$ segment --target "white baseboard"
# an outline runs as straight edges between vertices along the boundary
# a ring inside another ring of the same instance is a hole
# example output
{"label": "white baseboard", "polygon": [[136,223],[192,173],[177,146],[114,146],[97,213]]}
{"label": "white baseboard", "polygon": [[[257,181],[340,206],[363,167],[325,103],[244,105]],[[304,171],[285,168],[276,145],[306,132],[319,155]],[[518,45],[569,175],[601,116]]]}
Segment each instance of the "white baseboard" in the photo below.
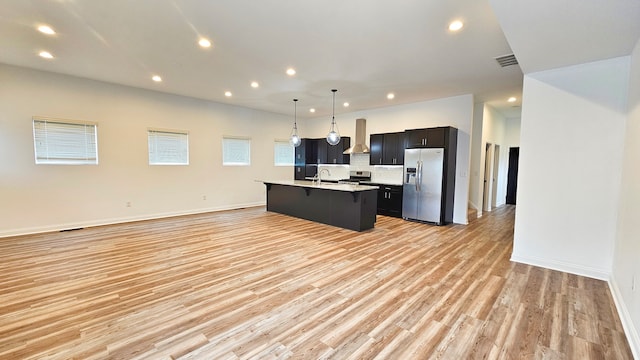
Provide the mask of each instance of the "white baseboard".
{"label": "white baseboard", "polygon": [[609,287],[620,319],[625,333],[634,357],[636,359],[640,359],[640,337],[638,331],[634,325],[628,309],[617,284],[617,283],[613,277],[609,281]]}
{"label": "white baseboard", "polygon": [[526,257],[512,254],[511,261],[522,263],[526,264],[550,269],[587,277],[605,281],[609,281],[611,275],[610,271],[580,265],[576,264],[557,261],[552,261],[545,259]]}
{"label": "white baseboard", "polygon": [[114,224],[165,218],[179,216],[238,209],[249,207],[265,206],[267,204],[263,201],[254,203],[238,204],[200,209],[150,214],[146,214],[128,217],[104,219],[100,219],[84,222],[57,224],[37,227],[5,230],[0,232],[0,238],[34,234],[49,232],[59,231],[67,229],[74,229],[88,227],[101,226]]}

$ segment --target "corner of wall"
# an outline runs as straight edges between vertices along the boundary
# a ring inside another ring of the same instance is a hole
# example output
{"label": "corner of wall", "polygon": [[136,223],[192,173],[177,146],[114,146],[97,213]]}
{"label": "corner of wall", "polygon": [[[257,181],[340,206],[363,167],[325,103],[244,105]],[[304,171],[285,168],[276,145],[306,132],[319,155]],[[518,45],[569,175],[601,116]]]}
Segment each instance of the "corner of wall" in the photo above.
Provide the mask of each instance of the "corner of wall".
{"label": "corner of wall", "polygon": [[525,264],[559,271],[573,274],[587,277],[600,280],[607,281],[611,278],[611,272],[606,269],[592,267],[588,267],[583,265],[562,261],[558,261],[546,259],[519,254],[514,246],[514,249],[510,261],[512,261]]}

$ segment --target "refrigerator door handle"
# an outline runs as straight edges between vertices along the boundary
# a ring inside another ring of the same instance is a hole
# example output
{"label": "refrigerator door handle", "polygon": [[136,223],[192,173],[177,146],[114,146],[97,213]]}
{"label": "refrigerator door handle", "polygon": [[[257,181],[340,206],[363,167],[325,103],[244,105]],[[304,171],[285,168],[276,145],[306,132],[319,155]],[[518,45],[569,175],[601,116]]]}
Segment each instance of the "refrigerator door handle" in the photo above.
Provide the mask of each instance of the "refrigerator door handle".
{"label": "refrigerator door handle", "polygon": [[418,161],[417,168],[416,188],[417,191],[423,191],[421,190],[422,182],[422,173],[423,163],[422,161]]}
{"label": "refrigerator door handle", "polygon": [[416,166],[416,177],[415,182],[416,188],[416,192],[419,192],[420,190],[420,162],[418,159]]}

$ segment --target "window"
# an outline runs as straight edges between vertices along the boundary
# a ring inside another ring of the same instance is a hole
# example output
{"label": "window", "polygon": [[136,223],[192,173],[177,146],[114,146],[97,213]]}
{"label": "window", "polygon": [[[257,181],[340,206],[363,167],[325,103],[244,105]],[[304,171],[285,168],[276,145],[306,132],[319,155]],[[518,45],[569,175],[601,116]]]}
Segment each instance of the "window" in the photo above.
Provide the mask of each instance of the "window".
{"label": "window", "polygon": [[149,165],[189,165],[189,155],[188,132],[184,131],[149,129],[148,134],[149,160]]}
{"label": "window", "polygon": [[223,165],[232,166],[246,166],[250,165],[251,142],[250,138],[224,136],[223,139]]}
{"label": "window", "polygon": [[294,147],[290,144],[288,140],[276,140],[274,144],[274,166],[290,166],[294,164]]}
{"label": "window", "polygon": [[37,117],[33,117],[33,127],[35,154],[35,164],[98,164],[97,147],[97,124],[95,123],[45,118]]}

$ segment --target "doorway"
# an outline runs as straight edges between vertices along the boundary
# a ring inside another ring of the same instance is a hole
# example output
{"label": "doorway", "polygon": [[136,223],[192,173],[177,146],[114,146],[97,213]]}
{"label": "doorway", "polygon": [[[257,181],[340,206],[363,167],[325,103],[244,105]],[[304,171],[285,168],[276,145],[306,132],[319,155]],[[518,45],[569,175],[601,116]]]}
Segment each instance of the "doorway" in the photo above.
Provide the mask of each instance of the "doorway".
{"label": "doorway", "polygon": [[519,147],[511,147],[509,150],[509,159],[507,180],[507,184],[506,203],[514,205],[516,204],[517,186],[518,171],[519,157]]}

